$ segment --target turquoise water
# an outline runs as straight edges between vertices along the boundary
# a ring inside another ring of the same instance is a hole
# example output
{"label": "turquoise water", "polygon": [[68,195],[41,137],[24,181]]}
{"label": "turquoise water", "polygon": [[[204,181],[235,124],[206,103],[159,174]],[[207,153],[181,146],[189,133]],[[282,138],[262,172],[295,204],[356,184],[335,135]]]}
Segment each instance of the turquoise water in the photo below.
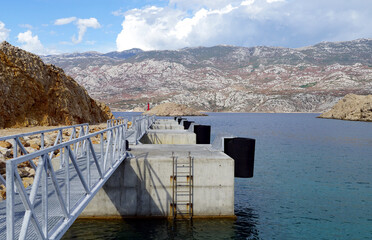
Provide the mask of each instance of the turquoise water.
{"label": "turquoise water", "polygon": [[210,113],[209,117],[187,117],[197,123],[212,125],[212,139],[218,134],[224,132],[238,136],[256,138],[255,177],[250,179],[235,179],[235,212],[237,220],[218,219],[208,220],[195,220],[191,223],[185,222],[172,223],[166,220],[155,220],[77,221],[65,235],[65,239],[372,239],[372,123],[319,119],[315,118],[318,114],[277,114],[243,113]]}

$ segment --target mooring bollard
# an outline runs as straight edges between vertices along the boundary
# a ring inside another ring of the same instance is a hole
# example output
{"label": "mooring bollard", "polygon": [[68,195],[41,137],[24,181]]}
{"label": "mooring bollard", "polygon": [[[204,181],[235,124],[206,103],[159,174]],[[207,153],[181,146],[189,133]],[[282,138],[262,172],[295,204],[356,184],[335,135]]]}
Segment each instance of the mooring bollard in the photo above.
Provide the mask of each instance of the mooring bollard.
{"label": "mooring bollard", "polygon": [[253,178],[254,166],[255,143],[255,139],[238,137],[236,138],[224,138],[224,152],[229,156],[234,159],[235,163],[235,177],[244,178]]}
{"label": "mooring bollard", "polygon": [[196,144],[210,144],[211,126],[209,125],[194,125],[194,132],[196,135]]}
{"label": "mooring bollard", "polygon": [[187,129],[185,130],[189,129],[189,128],[192,122],[193,123],[195,122],[193,121],[184,121],[183,123],[184,129]]}

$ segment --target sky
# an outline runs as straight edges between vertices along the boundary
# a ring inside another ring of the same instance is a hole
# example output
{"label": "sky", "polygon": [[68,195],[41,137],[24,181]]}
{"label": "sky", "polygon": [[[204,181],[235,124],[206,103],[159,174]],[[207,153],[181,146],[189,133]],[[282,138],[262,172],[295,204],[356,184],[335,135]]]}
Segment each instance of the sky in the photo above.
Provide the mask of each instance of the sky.
{"label": "sky", "polygon": [[271,46],[297,48],[312,45],[324,41],[344,41],[372,37],[372,0],[210,0],[88,0],[2,0],[0,7],[0,42],[5,40],[18,47],[40,55],[58,54],[75,52],[96,51],[104,53],[112,51],[121,51],[133,48],[139,48],[145,50],[173,50],[189,47],[224,45],[229,45],[250,47],[255,46]]}

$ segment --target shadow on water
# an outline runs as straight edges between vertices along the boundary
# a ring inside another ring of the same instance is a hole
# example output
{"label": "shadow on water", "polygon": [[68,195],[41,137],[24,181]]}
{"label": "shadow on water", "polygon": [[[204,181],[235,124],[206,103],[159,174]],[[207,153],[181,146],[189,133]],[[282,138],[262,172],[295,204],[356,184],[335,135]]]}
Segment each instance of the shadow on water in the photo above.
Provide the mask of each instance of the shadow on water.
{"label": "shadow on water", "polygon": [[251,208],[237,213],[238,220],[228,219],[195,219],[191,221],[185,220],[174,221],[165,219],[132,219],[96,220],[78,219],[67,232],[62,239],[80,239],[84,240],[103,239],[180,239],[184,240],[191,239],[248,239],[252,240],[260,239],[256,227],[257,216],[253,214]]}

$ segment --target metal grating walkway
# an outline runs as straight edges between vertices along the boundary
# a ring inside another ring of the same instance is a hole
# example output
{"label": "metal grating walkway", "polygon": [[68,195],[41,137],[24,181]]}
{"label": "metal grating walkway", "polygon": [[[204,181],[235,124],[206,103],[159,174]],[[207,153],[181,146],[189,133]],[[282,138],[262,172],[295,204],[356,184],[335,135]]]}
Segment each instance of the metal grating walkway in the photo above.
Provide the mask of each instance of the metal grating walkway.
{"label": "metal grating walkway", "polygon": [[[59,133],[54,145],[44,149],[44,131],[27,134],[41,134],[41,143],[42,149],[32,153],[27,152],[19,139],[26,134],[11,136],[16,144],[15,153],[19,145],[23,154],[6,162],[6,181],[2,178],[0,183],[6,185],[7,200],[0,202],[0,239],[60,239],[109,178],[128,155],[126,147],[126,141],[137,144],[140,138],[144,135],[155,120],[154,116],[147,116],[136,119],[132,129],[128,130],[126,119],[116,119],[108,121],[108,127],[103,130],[89,134],[87,125],[85,131],[81,130],[81,135],[75,139],[75,135],[66,142],[62,141],[62,129],[57,129]],[[32,185],[25,188],[18,169],[19,164],[29,162],[35,170],[35,174]],[[101,139],[99,144],[92,144],[97,138]],[[73,127],[74,134],[77,128]],[[60,153],[56,157],[54,153]]]}
{"label": "metal grating walkway", "polygon": [[[58,200],[57,195],[52,182],[50,175],[48,178],[48,232],[52,230],[64,217]],[[70,203],[69,209],[72,213],[76,208],[78,204],[86,195],[85,190],[81,182],[74,166],[71,163],[69,167]],[[21,200],[20,194],[16,193],[15,196],[14,222],[15,226],[15,239],[19,238],[20,231],[25,213],[25,209]],[[0,204],[0,239],[6,239],[6,201],[2,201]],[[66,170],[63,168],[55,172],[59,187],[62,191],[62,193],[65,197],[65,202],[67,202],[67,196],[66,189],[67,191],[66,176]],[[38,221],[43,222],[42,211],[42,201],[41,186],[40,184],[34,203],[34,208]],[[83,175],[86,176],[88,171],[87,164],[87,156],[77,158],[77,163]],[[91,183],[97,184],[100,178],[97,168],[92,167],[94,163],[90,162],[90,173]],[[29,225],[26,239],[38,239],[38,236],[35,231],[35,229],[31,224]],[[99,162],[102,167],[103,164],[101,154],[98,154]],[[30,194],[31,186],[26,189],[26,193]],[[90,188],[94,188],[94,184],[90,184]],[[92,153],[89,159],[93,159]],[[93,147],[98,148],[98,145]]]}

